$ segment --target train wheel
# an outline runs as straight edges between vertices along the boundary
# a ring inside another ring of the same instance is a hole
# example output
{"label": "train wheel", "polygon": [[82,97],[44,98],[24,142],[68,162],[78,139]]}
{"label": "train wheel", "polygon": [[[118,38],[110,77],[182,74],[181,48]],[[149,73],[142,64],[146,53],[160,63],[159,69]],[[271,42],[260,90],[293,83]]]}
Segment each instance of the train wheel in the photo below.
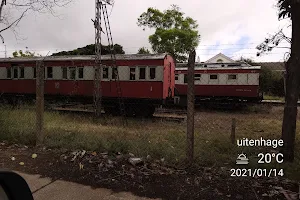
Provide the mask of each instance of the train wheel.
{"label": "train wheel", "polygon": [[147,117],[153,117],[153,115],[155,112],[155,106],[149,106],[148,113],[147,112]]}
{"label": "train wheel", "polygon": [[135,113],[135,106],[134,108],[131,104],[130,106],[126,106],[125,111],[127,113],[125,113],[127,117],[131,117],[135,116],[136,111]]}
{"label": "train wheel", "polygon": [[154,106],[142,105],[144,106],[140,106],[136,107],[136,111],[135,113],[137,117],[142,117],[147,118],[152,117],[155,111],[155,107]]}
{"label": "train wheel", "polygon": [[106,114],[114,116],[119,116],[120,114],[119,108],[117,107],[105,107],[104,109]]}

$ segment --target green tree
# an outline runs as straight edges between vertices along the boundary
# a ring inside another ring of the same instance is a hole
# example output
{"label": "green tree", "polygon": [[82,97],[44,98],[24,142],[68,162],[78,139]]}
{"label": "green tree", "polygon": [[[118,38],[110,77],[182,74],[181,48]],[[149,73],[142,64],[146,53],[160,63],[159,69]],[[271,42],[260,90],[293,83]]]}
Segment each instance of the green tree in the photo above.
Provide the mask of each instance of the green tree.
{"label": "green tree", "polygon": [[296,133],[297,109],[297,102],[299,98],[300,84],[300,37],[299,39],[300,31],[300,0],[278,0],[279,11],[279,19],[286,18],[291,19],[292,27],[291,47],[291,51],[290,56],[286,64],[286,93],[285,98],[286,102],[285,104],[283,121],[282,130],[282,138],[284,142],[283,154],[286,161],[294,161],[294,149]]}
{"label": "green tree", "polygon": [[251,59],[249,58],[245,58],[241,57],[241,58],[235,61],[240,62],[244,62],[250,65],[254,65],[255,62]]}
{"label": "green tree", "polygon": [[188,53],[199,45],[200,36],[197,29],[198,25],[196,21],[190,17],[184,17],[184,13],[180,11],[179,7],[173,4],[170,9],[163,11],[153,8],[149,8],[146,12],[142,13],[138,19],[138,26],[143,27],[144,31],[146,27],[155,29],[155,33],[149,36],[149,41],[151,45],[154,52],[161,53],[167,52],[174,56],[177,61],[186,61]]}
{"label": "green tree", "polygon": [[[56,53],[53,53],[52,56],[56,56],[71,55],[95,55],[95,44],[91,44],[84,47],[78,48],[74,50],[70,51],[64,51]],[[120,44],[115,44],[114,47],[115,53],[118,54],[125,54],[125,51],[123,50],[123,46],[119,45]],[[107,46],[103,45],[101,47],[101,54],[104,55],[110,54],[110,52],[111,46]]]}
{"label": "green tree", "polygon": [[13,57],[33,57],[42,56],[38,54],[37,55],[33,52],[27,51],[24,52],[21,50],[17,51],[16,51],[12,53]]}
{"label": "green tree", "polygon": [[283,121],[282,128],[282,138],[284,141],[283,153],[286,161],[294,161],[294,149],[296,132],[297,110],[297,102],[299,97],[300,87],[300,37],[299,39],[300,31],[300,0],[277,0],[277,4],[279,11],[278,20],[287,19],[291,22],[292,32],[291,38],[284,35],[281,30],[272,36],[268,38],[260,45],[256,48],[261,51],[257,54],[259,55],[262,53],[270,51],[278,46],[281,41],[286,41],[291,44],[291,47],[287,47],[290,51],[288,59],[286,63],[286,76],[285,74],[286,83],[285,104]]}
{"label": "green tree", "polygon": [[137,54],[150,54],[150,52],[147,48],[143,47],[139,49]]}
{"label": "green tree", "polygon": [[272,35],[268,38],[261,44],[256,48],[261,51],[258,52],[258,56],[262,53],[266,52],[271,51],[278,46],[281,41],[286,41],[292,45],[289,47],[284,47],[290,49],[289,55],[285,64],[286,68],[285,80],[286,84],[285,101],[283,120],[282,127],[282,138],[284,142],[283,151],[285,161],[294,161],[294,150],[296,135],[297,109],[297,102],[299,98],[300,86],[300,37],[299,39],[300,31],[300,0],[277,0],[277,5],[279,10],[278,19],[280,20],[284,19],[288,19],[291,24],[292,30],[292,36],[288,37],[284,34],[282,30],[278,31],[276,34]]}
{"label": "green tree", "polygon": [[264,92],[266,94],[277,96],[284,96],[284,77],[283,77],[281,72],[273,71],[270,69],[266,67],[262,67],[261,69],[260,76],[260,90]]}

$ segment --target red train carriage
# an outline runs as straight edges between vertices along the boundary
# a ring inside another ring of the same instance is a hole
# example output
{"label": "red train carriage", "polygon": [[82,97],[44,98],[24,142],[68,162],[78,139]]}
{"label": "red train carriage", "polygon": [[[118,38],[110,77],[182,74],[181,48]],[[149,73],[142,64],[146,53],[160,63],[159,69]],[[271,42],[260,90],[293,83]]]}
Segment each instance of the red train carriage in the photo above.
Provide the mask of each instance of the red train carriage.
{"label": "red train carriage", "polygon": [[[16,58],[0,59],[0,94],[3,97],[15,97],[19,96],[34,97],[36,90],[35,80],[36,74],[36,62],[40,60],[44,60],[45,76],[45,98],[55,100],[68,97],[70,99],[87,103],[92,103],[94,90],[95,60],[94,56],[64,56],[60,57]],[[155,106],[164,104],[168,99],[173,97],[175,84],[174,77],[175,66],[173,58],[169,55],[165,54],[156,54],[152,55],[116,55],[116,61],[118,68],[120,86],[122,91],[122,95],[126,108],[126,112],[138,115],[152,115],[155,109]],[[111,66],[111,58],[108,54],[102,57],[103,70],[102,77],[102,86],[103,106],[107,112],[117,112],[118,104],[118,98],[116,77]]]}
{"label": "red train carriage", "polygon": [[[237,101],[245,100],[250,101],[258,101],[262,99],[262,95],[259,89],[259,80],[260,66],[254,66],[252,67],[223,67],[201,68],[196,68],[194,77],[195,81],[195,98],[196,102],[208,100],[211,101],[222,101],[226,100]],[[175,88],[176,94],[181,100],[184,104],[186,100],[187,90],[187,67],[184,68],[176,68],[175,73]]]}

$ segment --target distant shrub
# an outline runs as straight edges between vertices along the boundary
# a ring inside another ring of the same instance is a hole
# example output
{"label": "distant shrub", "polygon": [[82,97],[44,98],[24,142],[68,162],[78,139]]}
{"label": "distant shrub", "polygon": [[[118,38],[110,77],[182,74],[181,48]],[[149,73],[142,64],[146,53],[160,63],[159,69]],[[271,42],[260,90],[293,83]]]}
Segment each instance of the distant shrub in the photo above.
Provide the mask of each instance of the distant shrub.
{"label": "distant shrub", "polygon": [[273,71],[268,68],[262,67],[260,75],[260,87],[261,91],[267,94],[275,96],[280,96],[280,97],[284,96],[284,78],[282,74],[282,72]]}

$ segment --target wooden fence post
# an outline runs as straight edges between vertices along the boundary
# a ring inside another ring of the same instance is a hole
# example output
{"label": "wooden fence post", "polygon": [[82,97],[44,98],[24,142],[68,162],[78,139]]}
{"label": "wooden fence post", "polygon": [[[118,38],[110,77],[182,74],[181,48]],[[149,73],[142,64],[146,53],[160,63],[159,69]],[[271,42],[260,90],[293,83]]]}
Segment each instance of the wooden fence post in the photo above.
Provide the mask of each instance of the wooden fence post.
{"label": "wooden fence post", "polygon": [[235,144],[236,138],[235,134],[236,126],[236,119],[234,118],[232,118],[231,131],[231,143],[234,144]]}
{"label": "wooden fence post", "polygon": [[190,52],[188,62],[188,71],[187,78],[188,83],[187,100],[187,157],[188,165],[190,165],[193,163],[194,155],[194,103],[195,105],[194,98],[194,74],[195,60],[196,54],[195,50],[194,50]]}
{"label": "wooden fence post", "polygon": [[38,146],[43,144],[44,138],[45,137],[43,128],[43,124],[44,106],[44,70],[43,61],[37,61],[36,66],[36,140],[36,145]]}

